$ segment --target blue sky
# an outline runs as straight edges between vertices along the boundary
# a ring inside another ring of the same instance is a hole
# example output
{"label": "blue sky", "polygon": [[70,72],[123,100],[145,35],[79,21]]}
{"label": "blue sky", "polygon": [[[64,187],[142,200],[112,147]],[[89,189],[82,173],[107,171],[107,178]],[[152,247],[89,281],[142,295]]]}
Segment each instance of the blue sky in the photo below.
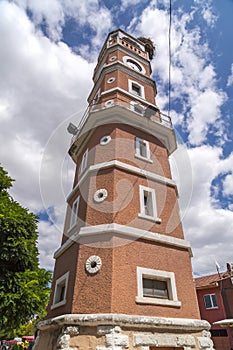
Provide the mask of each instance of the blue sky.
{"label": "blue sky", "polygon": [[[157,53],[152,62],[153,76],[157,83],[158,94],[155,101],[163,113],[168,113],[168,44],[169,0],[142,1],[136,0],[107,1],[89,0],[54,0],[46,1],[26,0],[4,1],[0,3],[0,76],[0,131],[1,137],[0,158],[2,164],[16,180],[12,193],[19,202],[41,216],[39,224],[39,246],[41,267],[53,268],[53,254],[60,244],[63,227],[66,197],[71,190],[74,168],[67,154],[70,138],[66,128],[70,121],[77,124],[87,106],[86,99],[92,87],[92,75],[100,49],[108,33],[118,27],[135,36],[149,36],[155,43]],[[196,274],[214,273],[216,260],[224,271],[227,262],[233,262],[232,250],[233,216],[233,151],[232,147],[233,113],[233,59],[232,40],[233,24],[232,20],[233,0],[172,0],[171,58],[171,117],[180,143],[178,150],[171,158],[172,171],[179,188],[181,214],[186,238],[191,242],[194,254],[193,267]]]}

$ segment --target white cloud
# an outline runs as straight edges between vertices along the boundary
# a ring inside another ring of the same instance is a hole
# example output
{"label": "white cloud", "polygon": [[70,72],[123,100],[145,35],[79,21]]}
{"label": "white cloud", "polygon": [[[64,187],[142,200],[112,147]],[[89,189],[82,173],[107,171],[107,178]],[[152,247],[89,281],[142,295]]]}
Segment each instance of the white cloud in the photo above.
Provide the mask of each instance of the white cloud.
{"label": "white cloud", "polygon": [[64,24],[65,20],[65,15],[62,8],[62,4],[56,0],[45,1],[23,0],[14,0],[18,5],[25,9],[31,10],[33,22],[37,25],[41,25],[44,21],[46,24],[47,30],[50,37],[55,40],[59,40],[62,35],[62,28]]}
{"label": "white cloud", "polygon": [[59,248],[61,240],[61,232],[62,226],[58,227],[58,225],[54,226],[50,222],[46,221],[40,221],[38,225],[39,235],[38,247],[40,254],[40,261],[41,267],[46,267],[52,270],[54,266],[54,261],[53,256],[55,251]]}
{"label": "white cloud", "polygon": [[203,18],[206,22],[208,26],[214,26],[217,20],[217,16],[214,13],[212,7],[212,0],[208,1],[206,1],[203,8],[202,7],[202,12]]}
{"label": "white cloud", "polygon": [[77,26],[89,25],[90,27],[95,33],[90,39],[92,45],[96,46],[103,42],[104,37],[105,37],[112,25],[112,17],[111,13],[107,8],[100,5],[98,0],[80,0],[76,1],[70,0],[54,0],[46,1],[24,0],[14,0],[18,5],[25,10],[30,10],[33,22],[37,25],[44,25],[47,34],[52,40],[59,41],[62,37],[62,31],[67,21],[71,18],[77,22]]}
{"label": "white cloud", "polygon": [[227,82],[227,86],[231,86],[233,83],[233,63],[231,66],[231,73],[228,78]]}
{"label": "white cloud", "polygon": [[209,125],[214,124],[216,120],[220,117],[220,107],[224,102],[226,98],[226,94],[222,92],[218,91],[218,92],[208,88],[202,92],[195,91],[193,95],[192,103],[190,111],[190,117],[188,123],[189,139],[192,144],[199,145],[205,140]]}
{"label": "white cloud", "polygon": [[[0,151],[1,163],[16,181],[11,192],[14,198],[24,206],[36,212],[46,209],[53,205],[56,215],[56,225],[64,219],[65,198],[71,185],[70,167],[72,170],[72,161],[66,159],[70,138],[66,131],[66,127],[71,119],[75,124],[80,119],[86,106],[85,102],[92,85],[92,76],[94,64],[90,64],[80,56],[74,54],[66,44],[61,42],[56,43],[52,42],[36,29],[23,10],[13,3],[2,1],[0,5],[0,21],[1,49],[0,58],[1,62],[0,71],[1,78],[0,85],[0,108],[3,112],[0,121],[1,146]],[[50,159],[46,181],[42,182],[43,174],[43,162],[46,157]],[[48,238],[58,234],[56,228],[52,225],[48,229],[49,234]],[[41,253],[41,264],[45,267],[52,267],[42,258],[46,255],[42,248]],[[43,247],[44,234],[40,233],[38,246]],[[44,209],[40,191],[48,193],[44,201]],[[39,173],[41,169],[41,183],[39,183]],[[46,147],[46,143],[50,144],[50,148]],[[54,137],[58,132],[59,138]],[[59,209],[63,205],[63,211]]]}
{"label": "white cloud", "polygon": [[223,182],[223,191],[224,195],[228,196],[229,195],[233,195],[233,174],[231,173],[229,174],[225,177],[225,178]]}
{"label": "white cloud", "polygon": [[139,4],[141,1],[142,0],[121,0],[121,9],[124,10],[128,7],[130,6]]}
{"label": "white cloud", "polygon": [[214,261],[219,261],[223,266],[226,262],[231,261],[233,245],[230,238],[232,234],[233,226],[233,212],[229,210],[216,207],[215,203],[211,195],[211,183],[217,176],[229,172],[233,165],[233,158],[232,154],[226,159],[222,159],[222,152],[220,148],[208,146],[201,146],[188,150],[188,152],[193,171],[193,189],[191,201],[185,214],[183,222],[185,235],[188,240],[190,240],[194,253],[193,267],[196,272],[208,273],[211,268],[215,269]]}
{"label": "white cloud", "polygon": [[[210,52],[207,42],[203,44],[203,39],[201,35],[200,29],[197,25],[193,25],[192,20],[196,11],[202,6],[203,14],[205,14],[207,21],[207,11],[210,17],[211,10],[210,3],[206,6],[198,1],[198,6],[193,8],[189,14],[181,11],[176,11],[172,17],[171,48],[171,85],[172,89],[171,94],[172,102],[177,101],[181,101],[183,118],[176,119],[177,122],[184,126],[183,120],[186,120],[186,124],[189,132],[189,142],[194,145],[199,145],[206,140],[207,134],[210,126],[215,124],[221,114],[221,107],[227,99],[227,95],[218,88],[215,69],[212,63],[207,62]],[[168,45],[168,37],[169,17],[168,12],[149,6],[143,13],[137,26],[137,30],[147,36],[151,37],[156,44],[157,54],[155,58],[152,62],[154,73],[159,74],[158,95],[157,101],[161,103],[160,108],[165,108],[165,100],[168,104],[168,64],[169,60]]]}

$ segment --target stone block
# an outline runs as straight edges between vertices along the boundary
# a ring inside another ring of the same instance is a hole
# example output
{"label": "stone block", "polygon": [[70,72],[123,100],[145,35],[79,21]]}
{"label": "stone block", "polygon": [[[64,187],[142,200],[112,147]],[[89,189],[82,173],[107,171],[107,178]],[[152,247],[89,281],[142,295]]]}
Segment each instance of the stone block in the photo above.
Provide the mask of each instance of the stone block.
{"label": "stone block", "polygon": [[138,346],[139,345],[145,346],[146,345],[151,345],[158,346],[157,336],[153,335],[145,334],[138,334],[134,335],[134,345]]}
{"label": "stone block", "polygon": [[113,326],[101,326],[103,325],[97,327],[97,333],[99,336],[107,334],[112,332],[114,328]]}
{"label": "stone block", "polygon": [[70,335],[66,334],[61,334],[63,335],[59,336],[57,343],[57,349],[68,350],[69,350],[69,345]]}
{"label": "stone block", "polygon": [[195,338],[192,336],[189,335],[185,336],[178,336],[177,339],[177,346],[186,347],[195,347],[196,343],[195,345]]}
{"label": "stone block", "polygon": [[157,337],[157,342],[158,346],[167,347],[175,347],[177,344],[177,340],[175,336],[170,336],[166,334],[165,334],[161,336],[157,336],[156,339]]}
{"label": "stone block", "polygon": [[75,326],[67,326],[63,328],[62,332],[65,334],[67,334],[71,336],[74,336],[79,334],[79,327]]}
{"label": "stone block", "polygon": [[110,347],[108,346],[109,347],[103,346],[98,346],[97,345],[96,350],[122,350],[122,347],[120,346],[111,345]]}
{"label": "stone block", "polygon": [[202,349],[213,348],[213,344],[212,340],[208,337],[198,337],[199,348],[200,347]]}
{"label": "stone block", "polygon": [[123,347],[127,348],[128,346],[128,336],[120,334],[121,333],[117,333],[113,332],[115,333],[106,334],[105,341],[107,347],[112,345],[117,346]]}

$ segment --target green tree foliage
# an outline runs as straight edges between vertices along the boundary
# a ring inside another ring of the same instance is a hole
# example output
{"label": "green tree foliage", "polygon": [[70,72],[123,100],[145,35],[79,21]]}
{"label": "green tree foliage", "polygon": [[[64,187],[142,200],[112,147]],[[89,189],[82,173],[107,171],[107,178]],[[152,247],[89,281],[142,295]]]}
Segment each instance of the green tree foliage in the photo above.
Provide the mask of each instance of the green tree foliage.
{"label": "green tree foliage", "polygon": [[49,283],[51,280],[51,272],[40,268],[39,269],[37,242],[38,235],[37,230],[37,217],[27,209],[20,206],[10,195],[8,191],[12,185],[13,180],[9,177],[7,172],[0,166],[0,338],[14,336],[15,330],[22,325],[27,323],[35,314],[42,315],[48,302],[49,294]]}

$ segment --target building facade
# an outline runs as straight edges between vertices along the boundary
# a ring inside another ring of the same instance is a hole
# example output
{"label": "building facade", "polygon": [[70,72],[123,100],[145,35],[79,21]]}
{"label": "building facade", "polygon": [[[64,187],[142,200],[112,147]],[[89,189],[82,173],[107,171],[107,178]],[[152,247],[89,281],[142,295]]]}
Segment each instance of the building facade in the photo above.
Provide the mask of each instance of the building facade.
{"label": "building facade", "polygon": [[195,278],[197,295],[201,318],[208,321],[211,325],[211,336],[216,350],[226,350],[233,349],[233,334],[232,330],[233,318],[233,277],[230,264],[227,264],[228,268],[226,272]]}
{"label": "building facade", "polygon": [[170,118],[161,113],[155,102],[156,90],[156,83],[151,77],[151,43],[141,37],[140,41],[119,29],[109,34],[100,53],[93,77],[94,85],[88,99],[89,107],[77,128],[70,124],[69,129],[74,134],[69,153],[76,165],[76,171],[72,190],[67,199],[68,204],[63,237],[60,248],[55,252],[55,267],[51,298],[46,319],[38,324],[39,334],[35,349],[119,350],[124,349],[152,350],[160,347],[164,348],[207,349],[212,347],[212,342],[209,336],[209,323],[201,320],[194,286],[190,259],[192,255],[190,245],[184,238],[177,200],[178,195],[176,185],[172,178],[169,163],[169,155],[176,150],[176,139]]}

